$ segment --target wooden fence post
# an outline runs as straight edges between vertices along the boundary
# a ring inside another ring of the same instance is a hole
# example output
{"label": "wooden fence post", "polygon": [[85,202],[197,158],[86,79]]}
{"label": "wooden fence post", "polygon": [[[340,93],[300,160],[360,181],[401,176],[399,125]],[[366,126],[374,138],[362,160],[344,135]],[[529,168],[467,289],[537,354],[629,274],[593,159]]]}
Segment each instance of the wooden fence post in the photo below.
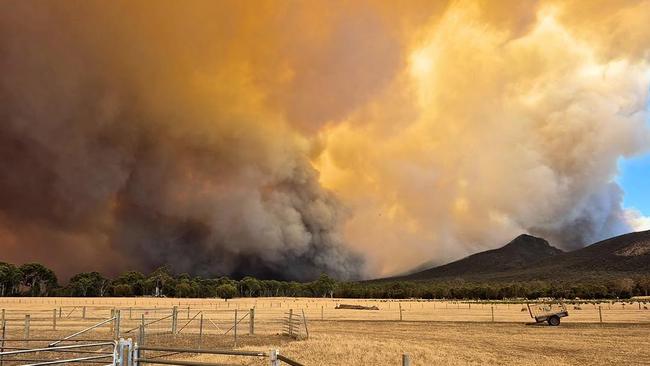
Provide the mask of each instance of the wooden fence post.
{"label": "wooden fence post", "polygon": [[62,307],[59,307],[59,318],[63,317],[62,316]]}
{"label": "wooden fence post", "polygon": [[114,327],[115,332],[114,337],[115,335],[115,339],[119,340],[120,336],[120,320],[121,316],[120,315],[121,312],[118,308],[114,313],[115,318],[114,322],[115,326]]}
{"label": "wooden fence post", "polygon": [[0,344],[0,362],[0,366],[3,366],[4,362],[4,355],[1,354],[4,350],[5,341],[6,333],[6,322],[4,319],[4,315],[1,323],[0,321],[2,336],[2,340]]}
{"label": "wooden fence post", "polygon": [[82,309],[82,318],[85,319],[86,317],[86,306],[83,306]]}
{"label": "wooden fence post", "polygon": [[406,354],[406,353],[402,355],[402,366],[410,366],[410,358],[409,354]]}
{"label": "wooden fence post", "polygon": [[491,318],[492,322],[496,321],[494,319],[494,306],[491,306]]}
{"label": "wooden fence post", "polygon": [[399,313],[400,321],[402,321],[403,320],[402,309],[401,303],[399,303]]}
{"label": "wooden fence post", "polygon": [[56,330],[56,321],[57,313],[56,309],[53,309],[52,327],[52,330]]}
{"label": "wooden fence post", "polygon": [[129,320],[132,320],[132,307],[129,307]]}
{"label": "wooden fence post", "polygon": [[5,311],[4,307],[1,311],[0,323],[4,323],[5,319]]}
{"label": "wooden fence post", "polygon": [[[114,321],[111,321],[110,324],[110,333],[113,334],[115,329],[114,324],[115,324]],[[111,309],[110,312],[110,319],[114,318],[115,316],[115,309]]]}
{"label": "wooden fence post", "polygon": [[603,322],[602,317],[602,311],[601,306],[598,307],[599,313],[599,320],[601,324]]}
{"label": "wooden fence post", "polygon": [[252,307],[249,311],[249,335],[254,335],[254,331],[255,313],[255,309],[253,308]]}
{"label": "wooden fence post", "polygon": [[237,309],[235,309],[234,314],[234,324],[233,328],[234,332],[234,348],[238,347],[237,346],[237,327],[238,313]]}
{"label": "wooden fence post", "polygon": [[187,311],[187,319],[190,319],[190,307],[188,304]]}
{"label": "wooden fence post", "polygon": [[[145,345],[145,327],[142,323],[139,328],[138,341],[138,358],[144,358],[145,356],[144,357],[145,351],[139,349]],[[144,318],[144,313],[143,315],[143,320]]]}
{"label": "wooden fence post", "polygon": [[324,306],[321,306],[321,321],[325,320],[324,319]]}
{"label": "wooden fence post", "polygon": [[177,333],[177,326],[178,312],[178,308],[177,306],[173,306],[172,311],[172,319],[171,330],[174,335]]}
{"label": "wooden fence post", "polygon": [[24,326],[24,337],[26,340],[29,339],[30,333],[30,315],[28,314],[25,315]]}
{"label": "wooden fence post", "polygon": [[201,311],[199,322],[199,342],[198,346],[199,350],[201,348],[203,333],[203,314]]}
{"label": "wooden fence post", "polygon": [[289,328],[289,336],[293,337],[293,318],[292,320],[293,314],[293,309],[289,309],[289,322],[288,320]]}
{"label": "wooden fence post", "polygon": [[309,338],[309,333],[308,329],[307,320],[305,314],[304,309],[302,309],[302,313],[303,319],[306,335],[307,338]]}

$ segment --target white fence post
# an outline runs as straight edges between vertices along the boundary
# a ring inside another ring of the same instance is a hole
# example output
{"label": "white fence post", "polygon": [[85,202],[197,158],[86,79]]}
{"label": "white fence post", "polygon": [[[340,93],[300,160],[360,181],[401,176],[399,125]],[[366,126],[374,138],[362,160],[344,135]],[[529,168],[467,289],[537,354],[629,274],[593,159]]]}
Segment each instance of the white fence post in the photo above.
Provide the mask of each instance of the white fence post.
{"label": "white fence post", "polygon": [[275,349],[272,349],[270,352],[270,362],[271,366],[280,366],[281,364],[279,358],[278,360],[279,350]]}

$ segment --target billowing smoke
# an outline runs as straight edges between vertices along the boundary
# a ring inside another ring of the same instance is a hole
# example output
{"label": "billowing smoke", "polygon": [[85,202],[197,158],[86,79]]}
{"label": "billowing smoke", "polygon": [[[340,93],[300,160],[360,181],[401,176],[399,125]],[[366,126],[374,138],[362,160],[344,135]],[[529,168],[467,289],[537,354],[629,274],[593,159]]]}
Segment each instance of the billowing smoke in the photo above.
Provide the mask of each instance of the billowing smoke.
{"label": "billowing smoke", "polygon": [[320,164],[324,185],[336,190],[346,202],[354,202],[355,216],[347,223],[347,239],[368,250],[381,242],[386,254],[371,259],[371,269],[389,274],[430,257],[439,263],[502,244],[522,231],[543,236],[556,246],[571,250],[604,238],[632,230],[630,223],[643,223],[621,207],[623,193],[615,181],[618,158],[647,151],[650,146],[647,111],[650,82],[650,33],[642,25],[650,21],[650,2],[609,2],[584,9],[584,2],[517,2],[511,4],[459,1],[449,6],[440,16],[423,28],[412,41],[407,66],[382,96],[323,134],[327,147]]}
{"label": "billowing smoke", "polygon": [[[265,36],[269,29],[280,29],[281,19],[254,20],[259,9],[241,9],[235,1],[230,8],[213,2],[194,3],[191,9],[169,3],[143,6],[130,2],[73,2],[62,4],[4,3],[1,17],[0,142],[0,224],[3,240],[2,260],[40,260],[64,274],[98,267],[109,272],[131,267],[149,269],[168,263],[174,270],[203,274],[229,274],[306,280],[325,272],[341,278],[357,277],[362,269],[360,258],[344,246],[339,227],[349,213],[331,193],[319,186],[317,171],[311,166],[309,144],[268,100],[279,97],[266,95],[263,85],[283,82],[277,70],[287,68],[286,61],[275,58],[276,48],[287,47],[280,34]],[[382,82],[362,79],[367,85]]]}
{"label": "billowing smoke", "polygon": [[0,18],[0,261],[42,260],[63,275],[82,270],[102,270],[110,274],[128,268],[150,269],[165,263],[180,272],[308,279],[324,272],[343,278],[396,273],[428,260],[441,262],[502,244],[523,231],[544,236],[556,245],[571,249],[627,230],[646,219],[621,207],[623,193],[614,181],[619,157],[643,153],[650,145],[647,110],[650,81],[650,1],[605,2],[585,7],[584,2],[537,2],[501,1],[410,2],[407,6],[366,2],[135,2],[131,1],[46,3],[25,1],[5,2]]}

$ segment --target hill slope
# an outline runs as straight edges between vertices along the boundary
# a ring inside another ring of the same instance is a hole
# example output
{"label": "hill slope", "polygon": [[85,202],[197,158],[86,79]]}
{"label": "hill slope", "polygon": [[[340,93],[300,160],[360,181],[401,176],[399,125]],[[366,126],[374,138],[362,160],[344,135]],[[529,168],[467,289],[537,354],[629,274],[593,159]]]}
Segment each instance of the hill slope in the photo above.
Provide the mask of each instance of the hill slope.
{"label": "hill slope", "polygon": [[558,279],[564,280],[650,273],[650,230],[622,235],[602,241],[572,252],[564,252],[550,245],[543,239],[523,234],[501,248],[478,253],[454,262],[403,276],[391,278],[386,280],[447,280],[460,278],[473,281]]}

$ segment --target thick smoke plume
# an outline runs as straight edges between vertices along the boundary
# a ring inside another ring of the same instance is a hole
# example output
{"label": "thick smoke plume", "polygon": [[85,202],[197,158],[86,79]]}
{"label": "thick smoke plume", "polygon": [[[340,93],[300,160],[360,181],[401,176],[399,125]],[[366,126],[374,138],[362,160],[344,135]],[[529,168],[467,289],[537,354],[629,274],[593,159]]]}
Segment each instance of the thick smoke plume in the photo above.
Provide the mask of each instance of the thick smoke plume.
{"label": "thick smoke plume", "polygon": [[500,1],[409,2],[405,5],[389,2],[195,1],[191,2],[73,1],[55,3],[4,1],[0,23],[0,260],[19,262],[40,260],[64,275],[78,271],[99,269],[110,273],[129,268],[150,269],[165,263],[180,272],[308,279],[324,272],[343,278],[396,273],[427,260],[442,262],[507,242],[522,231],[544,236],[556,245],[571,249],[628,230],[648,220],[621,207],[623,193],[615,182],[618,158],[643,153],[650,145],[647,110],[650,81],[650,1],[540,2]]}

